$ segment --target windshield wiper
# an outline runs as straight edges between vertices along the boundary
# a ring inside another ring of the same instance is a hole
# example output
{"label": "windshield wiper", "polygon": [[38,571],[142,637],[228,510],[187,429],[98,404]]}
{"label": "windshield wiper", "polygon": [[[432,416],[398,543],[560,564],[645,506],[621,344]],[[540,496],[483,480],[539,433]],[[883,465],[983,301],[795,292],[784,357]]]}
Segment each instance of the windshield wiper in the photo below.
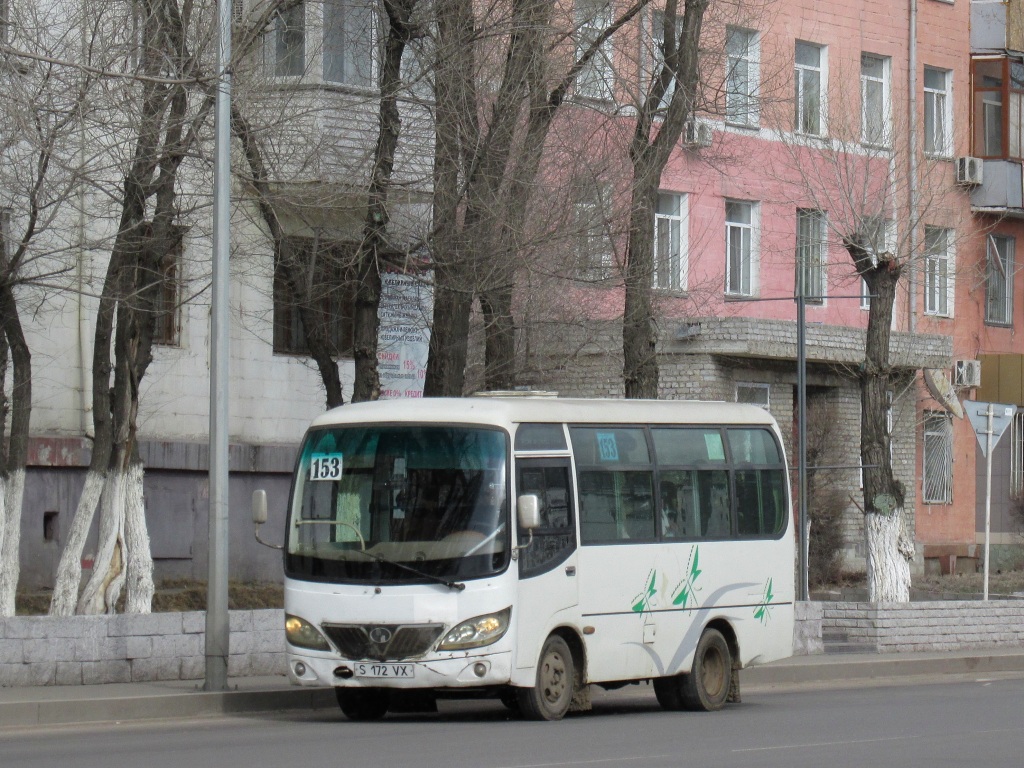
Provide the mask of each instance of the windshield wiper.
{"label": "windshield wiper", "polygon": [[399,562],[394,561],[382,556],[363,549],[353,549],[352,552],[358,552],[371,558],[379,562],[387,564],[448,587],[457,591],[461,591],[465,589],[465,583],[447,580],[442,577],[436,576]]}

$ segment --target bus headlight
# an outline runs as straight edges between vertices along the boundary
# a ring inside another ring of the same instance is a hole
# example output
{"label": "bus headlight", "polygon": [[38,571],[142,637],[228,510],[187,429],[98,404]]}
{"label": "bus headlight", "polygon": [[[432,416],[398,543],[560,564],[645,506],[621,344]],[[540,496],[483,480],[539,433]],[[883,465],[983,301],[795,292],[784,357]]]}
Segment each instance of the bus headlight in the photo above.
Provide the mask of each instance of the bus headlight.
{"label": "bus headlight", "polygon": [[286,639],[291,645],[303,648],[322,651],[331,651],[330,646],[321,633],[309,622],[296,616],[286,614],[285,623]]}
{"label": "bus headlight", "polygon": [[501,638],[507,630],[511,611],[510,607],[498,612],[476,617],[461,623],[448,632],[437,648],[441,651],[453,651],[485,646],[495,642]]}

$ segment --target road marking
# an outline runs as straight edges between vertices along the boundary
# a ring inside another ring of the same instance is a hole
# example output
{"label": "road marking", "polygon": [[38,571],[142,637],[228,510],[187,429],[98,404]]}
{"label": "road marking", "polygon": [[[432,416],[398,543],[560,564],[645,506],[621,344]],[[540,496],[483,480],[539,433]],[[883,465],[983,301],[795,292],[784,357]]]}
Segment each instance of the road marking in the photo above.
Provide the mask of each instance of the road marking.
{"label": "road marking", "polygon": [[895,736],[870,739],[850,740],[782,745],[763,747],[736,749],[730,751],[737,753],[795,749],[840,746],[858,744],[882,743],[887,742],[908,740],[923,738],[920,736]]}
{"label": "road marking", "polygon": [[512,766],[502,766],[498,768],[558,768],[562,766],[575,766],[592,765],[612,763],[623,763],[633,761],[643,761],[661,759],[671,759],[679,755],[649,755],[626,757],[604,758],[600,759],[532,764],[519,764]]}

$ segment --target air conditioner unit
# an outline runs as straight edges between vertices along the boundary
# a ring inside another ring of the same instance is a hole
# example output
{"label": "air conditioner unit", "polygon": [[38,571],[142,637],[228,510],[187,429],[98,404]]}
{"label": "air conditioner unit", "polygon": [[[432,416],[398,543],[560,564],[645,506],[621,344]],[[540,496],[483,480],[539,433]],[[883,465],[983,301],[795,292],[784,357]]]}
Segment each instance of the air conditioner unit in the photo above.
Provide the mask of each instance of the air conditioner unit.
{"label": "air conditioner unit", "polygon": [[983,184],[983,171],[984,165],[982,159],[974,157],[965,156],[956,158],[956,180],[957,184],[970,186]]}
{"label": "air conditioner unit", "polygon": [[710,124],[706,122],[698,120],[690,120],[685,123],[682,138],[682,144],[686,147],[709,147],[712,143],[712,128]]}
{"label": "air conditioner unit", "polygon": [[981,382],[981,365],[979,360],[972,360],[963,359],[955,361],[953,381],[954,386],[958,388],[975,388],[980,386]]}

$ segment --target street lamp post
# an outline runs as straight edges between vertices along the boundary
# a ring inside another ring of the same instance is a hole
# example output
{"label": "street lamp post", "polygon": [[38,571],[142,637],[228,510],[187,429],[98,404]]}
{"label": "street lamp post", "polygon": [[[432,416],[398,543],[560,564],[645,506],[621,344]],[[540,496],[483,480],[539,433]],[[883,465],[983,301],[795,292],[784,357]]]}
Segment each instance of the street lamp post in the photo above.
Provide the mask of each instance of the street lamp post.
{"label": "street lamp post", "polygon": [[208,573],[205,645],[205,691],[226,690],[229,649],[228,579],[228,362],[230,211],[231,169],[230,165],[231,33],[232,3],[228,0],[218,0],[219,39],[217,63],[218,78],[215,105],[215,147],[213,225],[213,264],[211,296],[210,405],[210,479]]}

